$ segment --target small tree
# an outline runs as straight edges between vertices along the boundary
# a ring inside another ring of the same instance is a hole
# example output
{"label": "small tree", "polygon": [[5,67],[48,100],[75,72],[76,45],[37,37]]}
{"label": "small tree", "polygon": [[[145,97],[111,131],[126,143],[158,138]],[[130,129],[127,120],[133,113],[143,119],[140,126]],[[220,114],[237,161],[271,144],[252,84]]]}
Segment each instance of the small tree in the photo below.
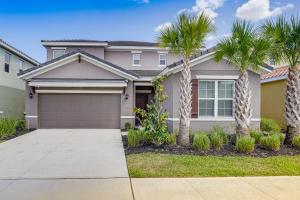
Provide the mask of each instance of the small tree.
{"label": "small tree", "polygon": [[163,108],[163,103],[167,100],[168,96],[164,94],[164,87],[161,83],[167,78],[164,76],[160,76],[152,81],[152,84],[155,92],[153,101],[149,104],[147,106],[147,111],[140,108],[135,108],[134,111],[137,115],[139,120],[141,123],[141,125],[144,129],[148,139],[155,144],[160,145],[166,142],[168,138],[168,133],[167,122],[168,114],[167,110]]}

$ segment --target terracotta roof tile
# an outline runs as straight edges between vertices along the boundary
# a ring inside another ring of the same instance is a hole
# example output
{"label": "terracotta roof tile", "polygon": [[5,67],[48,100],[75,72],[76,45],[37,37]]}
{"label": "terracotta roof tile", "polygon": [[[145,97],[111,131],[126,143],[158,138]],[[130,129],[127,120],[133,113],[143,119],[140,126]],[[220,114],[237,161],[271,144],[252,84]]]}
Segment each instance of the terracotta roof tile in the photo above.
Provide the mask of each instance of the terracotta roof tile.
{"label": "terracotta roof tile", "polygon": [[288,73],[288,66],[283,66],[285,67],[274,68],[274,70],[272,72],[261,75],[261,80],[264,80],[272,78],[283,77],[287,75]]}

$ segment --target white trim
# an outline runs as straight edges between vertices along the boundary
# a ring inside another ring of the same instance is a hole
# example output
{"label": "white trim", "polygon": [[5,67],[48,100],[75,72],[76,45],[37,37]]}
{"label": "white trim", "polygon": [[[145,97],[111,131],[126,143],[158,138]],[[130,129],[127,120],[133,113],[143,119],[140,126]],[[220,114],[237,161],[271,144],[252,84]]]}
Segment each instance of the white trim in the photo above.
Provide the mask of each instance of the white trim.
{"label": "white trim", "polygon": [[134,116],[120,116],[121,119],[134,119],[136,117]]}
{"label": "white trim", "polygon": [[237,75],[196,75],[197,80],[198,79],[202,79],[215,80],[234,80],[238,79],[239,76]]}
{"label": "white trim", "polygon": [[265,83],[277,81],[283,80],[287,79],[287,75],[284,75],[284,76],[269,78],[261,80],[261,83]]}
{"label": "white trim", "polygon": [[151,82],[134,82],[134,85],[137,86],[152,86]]}
{"label": "white trim", "polygon": [[168,54],[168,51],[157,51],[158,54]]}
{"label": "white trim", "polygon": [[65,94],[123,94],[123,90],[38,90],[40,89],[36,90],[36,93],[48,93]]}
{"label": "white trim", "polygon": [[[52,49],[52,59],[54,59],[63,55],[66,53],[66,49]],[[54,57],[55,53],[54,52],[57,51],[63,51],[63,54],[58,56]]]}
{"label": "white trim", "polygon": [[[211,118],[206,117],[206,118],[204,117],[202,118],[191,118],[191,121],[234,121],[236,120],[232,117],[216,117],[218,118],[210,117]],[[178,118],[168,118],[169,121],[180,121],[180,119]],[[252,118],[251,121],[254,122],[258,122],[262,119],[258,118]]]}
{"label": "white trim", "polygon": [[32,115],[25,115],[25,118],[38,118],[38,116]]}
{"label": "white trim", "polygon": [[134,64],[131,66],[136,67],[141,67],[143,65],[139,64],[139,65]]}
{"label": "white trim", "polygon": [[51,47],[52,50],[57,50],[55,49],[60,50],[66,50],[66,47]]}
{"label": "white trim", "polygon": [[136,93],[151,94],[152,91],[150,90],[136,90]]}
{"label": "white trim", "polygon": [[33,81],[35,82],[30,82],[29,81],[28,86],[41,87],[108,87],[112,88],[127,87],[127,83],[125,82],[108,82],[104,83],[94,82],[75,82],[77,81],[71,82],[53,82]]}
{"label": "white trim", "polygon": [[106,42],[42,42],[42,45],[47,46],[106,46],[109,44]]}
{"label": "white trim", "polygon": [[[141,53],[132,53],[132,66],[136,67],[140,67],[141,65]],[[138,63],[140,64],[135,64],[134,60],[135,62],[135,60],[140,62]],[[135,56],[138,56],[139,58],[140,59],[135,59]]]}
{"label": "white trim", "polygon": [[137,77],[112,67],[102,62],[89,57],[86,55],[79,53],[77,53],[73,55],[65,58],[56,62],[49,64],[37,69],[19,76],[19,78],[22,78],[26,80],[31,78],[42,74],[49,71],[57,68],[64,65],[74,61],[78,60],[78,56],[80,55],[82,59],[94,65],[113,73],[130,80],[135,80],[138,78]]}
{"label": "white trim", "polygon": [[8,45],[4,42],[0,41],[0,43],[2,46],[16,55],[26,60],[27,60],[27,62],[29,61],[34,64],[37,65],[41,64],[37,61],[22,53],[16,50]]}
{"label": "white trim", "polygon": [[132,54],[141,54],[143,52],[141,51],[131,51]]}
{"label": "white trim", "polygon": [[151,47],[135,46],[108,46],[107,49],[112,50],[168,50],[169,48],[152,47]]}
{"label": "white trim", "polygon": [[[162,67],[160,68],[165,67],[167,66],[167,54],[165,53],[158,53],[158,67]],[[160,64],[161,59],[160,59],[162,54],[163,55],[165,56],[165,64],[163,65]]]}

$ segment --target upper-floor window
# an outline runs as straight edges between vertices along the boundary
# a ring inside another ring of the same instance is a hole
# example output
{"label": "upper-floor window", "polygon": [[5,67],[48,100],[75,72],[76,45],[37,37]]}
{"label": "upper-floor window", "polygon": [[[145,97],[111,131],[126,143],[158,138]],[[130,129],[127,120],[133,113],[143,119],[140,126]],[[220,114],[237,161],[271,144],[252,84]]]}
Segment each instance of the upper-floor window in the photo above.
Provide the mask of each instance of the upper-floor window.
{"label": "upper-floor window", "polygon": [[19,60],[19,71],[23,71],[25,68],[25,62],[23,60]]}
{"label": "upper-floor window", "polygon": [[10,69],[10,65],[11,55],[9,53],[5,52],[4,59],[5,63],[4,66],[4,70],[5,72],[9,73]]}
{"label": "upper-floor window", "polygon": [[199,113],[199,117],[232,117],[233,115],[234,90],[234,81],[232,80],[200,80],[199,83],[199,93],[198,97]]}
{"label": "upper-floor window", "polygon": [[163,53],[160,53],[159,56],[159,66],[166,66],[167,64],[167,54]]}
{"label": "upper-floor window", "polygon": [[140,66],[141,64],[141,54],[139,53],[134,53],[132,54],[133,62],[133,66]]}
{"label": "upper-floor window", "polygon": [[53,49],[53,59],[54,59],[61,56],[65,54],[65,49]]}

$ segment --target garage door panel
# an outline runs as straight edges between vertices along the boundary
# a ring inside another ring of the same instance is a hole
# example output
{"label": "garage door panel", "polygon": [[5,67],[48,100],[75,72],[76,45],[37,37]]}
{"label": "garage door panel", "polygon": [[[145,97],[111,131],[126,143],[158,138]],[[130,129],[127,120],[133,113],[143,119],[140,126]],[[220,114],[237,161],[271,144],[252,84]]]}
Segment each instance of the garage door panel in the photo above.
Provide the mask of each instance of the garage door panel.
{"label": "garage door panel", "polygon": [[42,128],[120,128],[120,94],[39,94],[39,126]]}

